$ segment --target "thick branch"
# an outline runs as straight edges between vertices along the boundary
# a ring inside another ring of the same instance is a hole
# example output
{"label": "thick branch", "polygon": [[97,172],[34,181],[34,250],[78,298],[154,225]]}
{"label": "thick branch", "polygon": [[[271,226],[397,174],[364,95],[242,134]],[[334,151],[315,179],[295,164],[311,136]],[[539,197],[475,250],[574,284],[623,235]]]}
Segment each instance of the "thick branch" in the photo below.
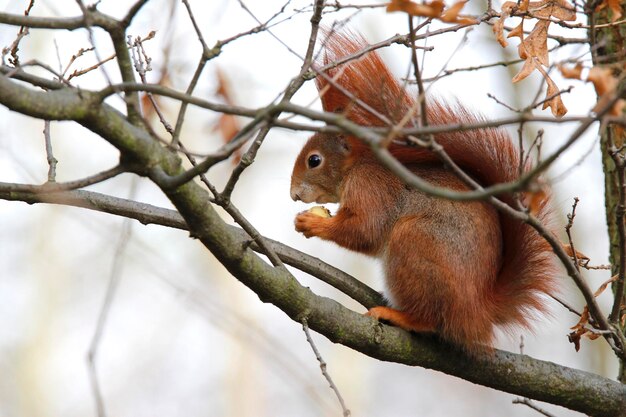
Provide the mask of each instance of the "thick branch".
{"label": "thick branch", "polygon": [[23,26],[31,28],[60,29],[73,30],[85,27],[85,20],[84,16],[64,18],[38,17],[34,16],[10,14],[11,13],[0,12],[0,23],[15,26]]}

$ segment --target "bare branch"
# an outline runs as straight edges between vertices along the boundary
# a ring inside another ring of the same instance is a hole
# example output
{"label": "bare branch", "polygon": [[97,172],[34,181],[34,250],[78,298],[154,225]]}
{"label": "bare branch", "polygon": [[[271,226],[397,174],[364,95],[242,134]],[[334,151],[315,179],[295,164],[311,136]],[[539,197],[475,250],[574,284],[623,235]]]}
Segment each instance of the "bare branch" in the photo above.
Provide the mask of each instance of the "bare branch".
{"label": "bare branch", "polygon": [[567,215],[568,221],[567,225],[565,227],[566,234],[568,238],[568,242],[571,249],[572,254],[572,258],[577,269],[580,273],[579,265],[579,261],[577,252],[575,248],[571,233],[571,229],[573,225],[574,217],[575,219],[576,209],[579,201],[578,197],[574,197],[574,202],[572,206],[572,210],[570,214]]}
{"label": "bare branch", "polygon": [[[92,391],[96,402],[97,413],[98,417],[106,417],[104,401],[100,384],[96,368],[96,362],[103,331],[120,281],[123,270],[123,258],[129,241],[131,237],[132,223],[129,219],[124,219],[118,243],[114,255],[109,276],[109,282],[106,291],[103,303],[99,312],[95,329],[89,347],[87,355],[88,368]],[[134,196],[137,184],[137,179],[133,180],[130,192],[130,198]]]}
{"label": "bare branch", "polygon": [[44,132],[45,145],[47,160],[49,166],[48,175],[48,182],[55,182],[56,178],[56,167],[58,162],[53,153],[51,137],[50,132],[50,121],[45,119],[43,134]]}
{"label": "bare branch", "polygon": [[525,405],[543,415],[547,417],[555,417],[555,415],[548,412],[539,407],[533,402],[529,399],[527,398],[519,399],[519,398],[513,400],[513,404],[521,404]]}
{"label": "bare branch", "polygon": [[350,416],[351,414],[350,410],[346,407],[345,403],[338,389],[327,371],[327,364],[326,364],[314,343],[314,342],[310,334],[306,318],[302,319],[302,325],[306,338],[314,353],[320,365],[321,372],[327,381],[337,397],[343,411],[343,416],[346,417]]}

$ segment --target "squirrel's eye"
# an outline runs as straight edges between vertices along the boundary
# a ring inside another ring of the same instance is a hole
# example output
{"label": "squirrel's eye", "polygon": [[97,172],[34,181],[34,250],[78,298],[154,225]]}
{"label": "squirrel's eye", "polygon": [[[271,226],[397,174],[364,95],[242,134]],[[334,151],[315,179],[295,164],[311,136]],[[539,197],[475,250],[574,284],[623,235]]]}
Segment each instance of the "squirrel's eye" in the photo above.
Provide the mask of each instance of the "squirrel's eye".
{"label": "squirrel's eye", "polygon": [[308,157],[308,167],[311,168],[315,168],[319,166],[321,164],[322,160],[321,156],[316,154],[313,154]]}

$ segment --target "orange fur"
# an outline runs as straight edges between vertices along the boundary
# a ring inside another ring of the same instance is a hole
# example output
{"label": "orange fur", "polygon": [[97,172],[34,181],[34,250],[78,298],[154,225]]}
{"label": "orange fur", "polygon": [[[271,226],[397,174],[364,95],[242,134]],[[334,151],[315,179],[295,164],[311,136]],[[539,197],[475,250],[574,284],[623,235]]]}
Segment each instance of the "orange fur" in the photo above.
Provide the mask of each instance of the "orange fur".
{"label": "orange fur", "polygon": [[[356,138],[319,133],[309,139],[293,167],[291,197],[308,202],[340,202],[336,217],[323,218],[304,213],[296,217],[296,229],[308,237],[315,236],[332,241],[346,248],[378,257],[383,260],[389,297],[392,307],[373,308],[369,314],[413,331],[435,331],[442,337],[471,353],[488,349],[492,344],[494,326],[527,326],[534,311],[545,312],[544,296],[555,291],[556,267],[549,246],[530,226],[497,212],[490,204],[481,201],[463,202],[438,199],[408,188],[375,158],[369,147]],[[396,80],[376,53],[369,53],[358,60],[333,68],[317,78],[324,110],[343,113],[349,119],[362,125],[385,126],[387,121],[397,123],[406,113],[415,109],[415,100]],[[515,180],[519,175],[520,154],[510,138],[499,128],[437,134],[435,138],[453,160],[483,186]],[[417,175],[435,185],[456,190],[468,190],[467,186],[440,162],[439,158],[429,151],[394,141],[389,147],[391,153]],[[430,100],[427,104],[429,124],[477,123],[480,119],[459,105],[449,106]],[[333,35],[327,39],[324,64],[354,53],[366,46],[362,40],[350,35]],[[547,197],[536,215],[543,222],[550,220],[549,204]],[[306,160],[313,154],[321,156],[321,165],[311,168]],[[514,202],[513,195],[498,196],[508,203]]]}

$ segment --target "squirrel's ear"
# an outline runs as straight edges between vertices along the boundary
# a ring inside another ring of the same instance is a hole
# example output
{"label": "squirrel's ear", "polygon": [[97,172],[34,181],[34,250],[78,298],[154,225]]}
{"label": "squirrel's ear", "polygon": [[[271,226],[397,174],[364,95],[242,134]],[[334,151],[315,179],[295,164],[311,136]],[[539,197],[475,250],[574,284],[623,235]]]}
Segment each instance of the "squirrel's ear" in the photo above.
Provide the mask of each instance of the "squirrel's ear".
{"label": "squirrel's ear", "polygon": [[350,141],[343,135],[338,135],[337,138],[338,143],[339,147],[339,150],[342,154],[347,155],[349,154],[352,148]]}

